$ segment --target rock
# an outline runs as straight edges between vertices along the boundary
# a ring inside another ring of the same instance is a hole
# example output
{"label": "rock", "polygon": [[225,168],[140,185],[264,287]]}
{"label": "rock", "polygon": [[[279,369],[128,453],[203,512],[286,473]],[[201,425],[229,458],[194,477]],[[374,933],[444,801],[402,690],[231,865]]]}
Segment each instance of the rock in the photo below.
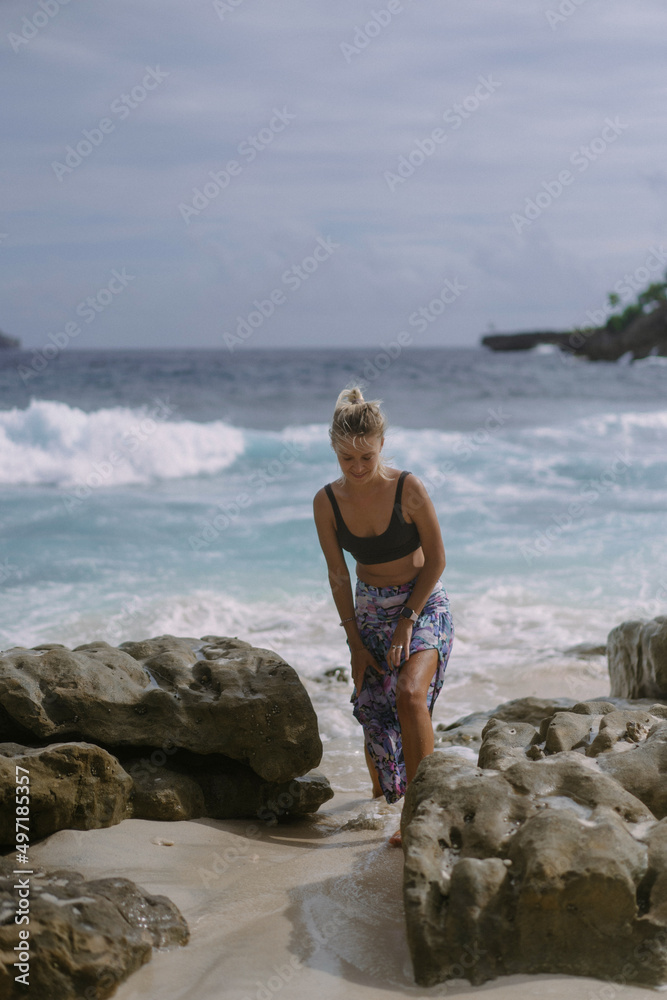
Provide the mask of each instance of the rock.
{"label": "rock", "polygon": [[642,745],[632,744],[629,752],[620,754],[616,753],[600,754],[597,759],[600,767],[604,773],[612,777],[625,789],[630,791],[648,807],[656,818],[661,819],[667,817],[667,724],[663,721],[653,725]]}
{"label": "rock", "polygon": [[25,746],[35,746],[40,745],[47,746],[51,741],[49,738],[41,739],[35,736],[31,731],[14,720],[0,702],[0,738],[4,742],[9,743],[13,743]]}
{"label": "rock", "polygon": [[573,712],[557,712],[552,718],[548,720],[545,735],[545,751],[550,754],[571,750],[580,747],[587,747],[596,734],[602,716]]}
{"label": "rock", "polygon": [[132,817],[139,819],[169,821],[179,821],[193,819],[206,815],[206,806],[202,790],[198,782],[186,774],[178,773],[169,768],[147,770],[140,762],[124,763],[134,785],[134,793],[132,799]]}
{"label": "rock", "polygon": [[556,711],[568,708],[575,703],[573,699],[566,698],[550,699],[544,699],[531,696],[512,700],[502,704],[492,711],[491,716],[506,722],[525,722],[537,727],[545,717],[553,715]]}
{"label": "rock", "polygon": [[[537,805],[522,791],[516,791],[503,774],[494,770],[483,770],[469,761],[442,753],[434,753],[423,760],[406,794],[401,820],[402,834],[409,834],[409,847],[406,851],[406,865],[428,844],[428,861],[437,863],[438,881],[444,891],[448,887],[451,871],[459,857],[483,858],[503,855],[510,839],[520,824],[537,809]],[[434,876],[430,874],[423,884],[427,887]]]}
{"label": "rock", "polygon": [[[350,677],[350,671],[342,667],[338,666],[325,670],[323,676],[328,679],[333,679],[339,682],[347,683]],[[319,681],[321,679],[316,677],[315,680]]]}
{"label": "rock", "polygon": [[[588,749],[598,735],[600,728],[604,729],[610,726],[606,739],[611,740],[612,723],[608,720],[602,724],[602,717],[612,713],[629,712],[628,719],[635,718],[635,713],[650,712],[651,708],[644,708],[645,701],[631,702],[617,698],[616,702],[596,700],[574,704],[568,712],[558,708],[552,716],[544,718],[540,727],[540,734],[545,743],[545,752],[552,753],[578,748],[590,754]],[[622,728],[625,736],[626,723]]]}
{"label": "rock", "polygon": [[625,621],[610,631],[608,637],[608,665],[612,696],[635,699],[642,698],[667,699],[667,616],[659,616],[647,621]]}
{"label": "rock", "polygon": [[587,642],[582,642],[563,649],[562,651],[564,654],[571,655],[581,658],[591,658],[595,656],[605,656],[607,651],[606,644],[604,645]]}
{"label": "rock", "polygon": [[[449,890],[449,902],[445,916],[444,937],[448,944],[448,951],[452,958],[446,965],[446,978],[470,978],[474,982],[484,982],[497,974],[496,956],[502,954],[505,929],[502,918],[503,900],[510,877],[506,860],[495,857],[479,858],[463,857],[453,869]],[[430,973],[433,982],[441,981],[443,969],[433,968]]]}
{"label": "rock", "polygon": [[[174,904],[164,896],[150,895],[125,878],[86,880],[75,871],[39,871],[26,877],[29,884],[29,987],[14,980],[18,973],[12,964],[21,953],[13,950],[24,941],[18,936],[22,928],[12,920],[0,920],[0,995],[7,1000],[17,1000],[28,995],[44,1000],[80,1000],[82,996],[109,997],[128,976],[151,958],[152,949],[185,944],[190,936],[187,924]],[[0,860],[0,913],[14,916],[18,900],[13,857]]]}
{"label": "rock", "polygon": [[85,830],[109,826],[120,822],[129,815],[129,801],[133,786],[132,781],[114,757],[97,745],[68,743],[56,744],[42,748],[32,748],[6,743],[0,745],[0,845],[8,846],[16,844],[15,813],[16,767],[22,767],[29,777],[30,805],[30,841],[40,839],[64,828]]}
{"label": "rock", "polygon": [[275,783],[264,781],[251,768],[221,755],[199,756],[181,751],[169,761],[169,766],[152,767],[147,760],[128,760],[123,763],[135,786],[132,808],[134,818],[171,820],[188,819],[204,816],[217,819],[254,818],[273,824],[279,819],[293,818],[315,812],[325,802],[332,798],[334,793],[326,777],[314,770],[289,782]]}
{"label": "rock", "polygon": [[527,795],[517,794],[502,774],[494,771],[485,772],[473,764],[443,753],[435,753],[423,759],[415,777],[408,787],[401,820],[402,841],[405,859],[403,888],[407,935],[417,984],[428,987],[449,978],[466,978],[477,985],[498,974],[497,956],[504,954],[503,936],[507,934],[507,925],[497,917],[502,908],[508,874],[504,859],[513,834],[538,807]]}
{"label": "rock", "polygon": [[522,350],[528,350],[539,344],[552,344],[565,345],[571,336],[570,332],[542,331],[534,332],[504,333],[484,335],[481,339],[481,344],[495,351]]}
{"label": "rock", "polygon": [[555,711],[573,706],[576,702],[570,698],[544,699],[530,696],[506,702],[489,711],[472,713],[448,725],[438,724],[435,733],[435,743],[440,747],[458,745],[471,746],[480,746],[482,738],[482,731],[491,718],[496,718],[502,721],[527,723],[536,726],[548,715],[552,715]]}
{"label": "rock", "polygon": [[[492,719],[486,725],[477,766],[449,749],[425,757],[407,791],[401,823],[405,862],[403,888],[408,939],[416,982],[425,988],[452,978],[466,978],[476,986],[498,975],[547,973],[591,976],[653,987],[667,981],[667,824],[667,789],[667,713],[656,715],[645,706],[619,701],[574,703],[568,711],[553,711],[538,725]],[[599,739],[595,758],[583,751]],[[630,750],[617,752],[624,740]]]}
{"label": "rock", "polygon": [[649,312],[638,315],[624,329],[617,331],[608,326],[583,330],[573,330],[569,332],[546,331],[492,334],[481,337],[481,344],[493,350],[525,350],[544,343],[558,345],[561,350],[595,360],[614,361],[631,351],[633,360],[646,357],[652,353],[667,357],[667,304],[660,304]]}
{"label": "rock", "polygon": [[[573,751],[546,758],[541,762],[526,761],[518,762],[506,770],[503,775],[505,779],[518,794],[530,796],[542,803],[549,799],[552,805],[558,800],[571,799],[576,805],[591,809],[603,806],[615,812],[627,822],[635,824],[653,820],[653,815],[640,798],[619,785],[610,774],[602,772],[597,763]],[[575,807],[560,800],[557,804],[571,808]]]}
{"label": "rock", "polygon": [[434,739],[436,747],[464,746],[478,749],[481,744],[481,734],[491,715],[491,712],[477,712],[466,716],[448,725],[440,723],[435,728]]}
{"label": "rock", "polygon": [[595,700],[594,701],[580,702],[573,706],[571,710],[574,714],[602,716],[619,709],[619,705],[609,701]]}
{"label": "rock", "polygon": [[280,784],[258,781],[254,773],[248,768],[231,761],[226,773],[199,777],[199,782],[204,792],[206,815],[216,819],[239,818],[256,818],[271,825],[282,819],[294,818],[316,812],[323,803],[331,799],[334,793],[326,776],[315,771]]}
{"label": "rock", "polygon": [[221,753],[252,767],[257,774],[271,782],[288,781],[320,764],[322,752],[316,716],[309,698],[295,671],[279,655],[234,638],[208,635],[198,639],[165,635],[139,642],[125,642],[114,648],[101,640],[71,649],[55,643],[28,649],[16,646],[0,655],[0,702],[11,721],[42,740],[57,737],[91,740],[112,747],[125,745],[178,746],[200,754]]}
{"label": "rock", "polygon": [[0,332],[0,349],[21,349],[21,341],[17,338],[11,337],[5,334]]}
{"label": "rock", "polygon": [[487,723],[482,732],[482,741],[477,764],[482,768],[495,768],[502,770],[516,760],[525,760],[526,754],[531,747],[540,742],[540,736],[535,727],[528,723],[507,723],[498,718],[494,717]]}
{"label": "rock", "polygon": [[[481,746],[484,731],[491,720],[541,727],[541,738],[544,742],[548,726],[557,714],[568,712],[578,714],[601,714],[618,709],[616,704],[601,701],[581,702],[566,698],[552,699],[543,699],[535,697],[526,697],[501,704],[493,710],[471,714],[447,726],[440,725],[436,728],[435,742],[438,747],[458,745]],[[523,746],[537,756],[536,742],[530,729],[521,731],[521,735],[509,733],[510,726],[502,738],[499,727],[494,728],[493,742],[499,746],[503,739],[508,740],[514,735],[514,740],[506,745],[514,747]],[[579,724],[572,721],[571,725],[580,728],[582,735],[590,730],[590,722]],[[488,730],[489,748],[491,744],[490,730]],[[529,742],[522,743],[524,734]],[[484,766],[496,766],[485,761]],[[521,758],[520,754],[513,754],[514,758]]]}
{"label": "rock", "polygon": [[[601,718],[598,733],[586,751],[587,756],[595,757],[612,749],[626,749],[646,738],[650,729],[656,720],[647,712],[640,710],[623,710],[611,712]],[[622,740],[624,747],[616,747]]]}
{"label": "rock", "polygon": [[[652,353],[662,356],[667,355],[667,304],[662,304],[650,312],[639,315],[623,329],[619,331],[604,327],[572,335],[571,340],[577,354],[583,354],[592,360],[605,360],[614,361],[631,351],[633,360],[646,357]],[[575,337],[582,337],[582,342]]]}
{"label": "rock", "polygon": [[618,332],[609,326],[567,332],[549,331],[492,334],[481,337],[481,344],[493,350],[525,350],[544,343],[558,345],[562,350],[594,360],[616,360],[631,351],[633,360],[646,357],[653,353],[662,356],[667,356],[667,304],[660,304],[649,312],[638,315],[624,328]]}
{"label": "rock", "polygon": [[667,819],[663,819],[650,830],[646,839],[648,847],[648,865],[646,873],[638,889],[638,901],[641,913],[651,912],[654,920],[658,921],[667,927]]}
{"label": "rock", "polygon": [[[631,956],[634,925],[637,919],[636,888],[647,868],[647,848],[633,837],[621,819],[610,808],[598,806],[585,822],[571,810],[546,810],[528,819],[513,839],[508,855],[514,885],[508,894],[513,903],[515,939],[510,954],[506,952],[503,966],[508,972],[541,973],[557,971],[562,974],[611,978],[620,974]],[[664,966],[667,972],[667,955]]]}
{"label": "rock", "polygon": [[326,777],[314,771],[288,782],[268,783],[247,766],[217,754],[202,756],[181,752],[167,767],[152,763],[148,756],[138,759],[124,759],[122,764],[106,750],[94,744],[64,743],[41,748],[28,748],[14,744],[0,744],[0,846],[15,845],[15,767],[20,766],[28,772],[30,781],[30,840],[41,839],[61,829],[92,829],[114,825],[127,818],[134,818],[177,821],[207,816],[218,819],[257,818],[268,822],[313,813],[334,794]]}

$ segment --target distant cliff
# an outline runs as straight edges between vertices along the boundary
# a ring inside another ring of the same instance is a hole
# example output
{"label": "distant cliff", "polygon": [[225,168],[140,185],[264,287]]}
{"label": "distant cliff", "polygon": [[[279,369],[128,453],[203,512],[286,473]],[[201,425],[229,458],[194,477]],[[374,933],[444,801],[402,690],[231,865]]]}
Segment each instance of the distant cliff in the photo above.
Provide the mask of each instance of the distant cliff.
{"label": "distant cliff", "polygon": [[20,349],[21,345],[19,339],[8,336],[0,332],[0,349],[5,348],[9,348]]}
{"label": "distant cliff", "polygon": [[482,345],[486,346],[495,351],[520,350],[530,349],[538,344],[551,343],[564,346],[571,335],[569,332],[539,331],[537,332],[509,333],[496,334],[483,336],[481,340]]}
{"label": "distant cliff", "polygon": [[613,361],[630,352],[633,360],[653,354],[667,357],[667,303],[663,302],[649,312],[639,314],[621,330],[615,330],[609,326],[561,332],[547,331],[487,335],[481,338],[481,344],[495,351],[526,350],[539,344],[550,343],[558,345],[561,350],[593,360],[606,360]]}
{"label": "distant cliff", "polygon": [[593,360],[616,360],[626,353],[631,352],[633,361],[654,354],[667,357],[667,303],[663,303],[648,313],[640,314],[624,328],[618,331],[611,330],[607,327],[573,332],[570,336],[570,349]]}

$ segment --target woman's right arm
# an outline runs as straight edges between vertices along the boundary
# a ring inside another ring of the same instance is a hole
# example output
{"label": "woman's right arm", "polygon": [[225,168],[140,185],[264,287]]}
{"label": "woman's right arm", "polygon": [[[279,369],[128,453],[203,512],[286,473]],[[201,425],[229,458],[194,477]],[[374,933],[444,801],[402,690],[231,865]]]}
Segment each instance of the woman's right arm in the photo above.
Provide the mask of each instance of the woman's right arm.
{"label": "woman's right arm", "polygon": [[335,521],[332,506],[323,488],[315,496],[313,504],[314,517],[320,543],[328,568],[328,576],[333,598],[341,621],[348,619],[343,626],[348,639],[351,656],[351,671],[356,690],[360,692],[366,668],[372,666],[381,673],[381,669],[370,652],[364,645],[357,626],[350,577],[343,553],[336,535]]}

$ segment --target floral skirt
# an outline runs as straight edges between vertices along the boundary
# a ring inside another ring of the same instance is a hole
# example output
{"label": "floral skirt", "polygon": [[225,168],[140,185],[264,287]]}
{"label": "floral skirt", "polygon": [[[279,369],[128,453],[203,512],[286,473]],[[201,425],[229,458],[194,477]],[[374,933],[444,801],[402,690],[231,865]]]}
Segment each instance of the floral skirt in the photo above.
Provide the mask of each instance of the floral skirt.
{"label": "floral skirt", "polygon": [[[355,616],[363,643],[382,668],[382,674],[368,666],[360,693],[355,689],[351,698],[354,715],[363,727],[366,748],[375,765],[381,788],[387,802],[397,802],[406,792],[406,777],[400,729],[396,703],[396,685],[403,663],[398,667],[388,664],[386,657],[401,610],[413,589],[414,581],[380,589],[357,580],[355,596]],[[453,622],[447,592],[439,580],[413,627],[409,653],[432,648],[438,650],[438,663],[427,694],[427,707],[430,714],[442,687],[454,636]]]}

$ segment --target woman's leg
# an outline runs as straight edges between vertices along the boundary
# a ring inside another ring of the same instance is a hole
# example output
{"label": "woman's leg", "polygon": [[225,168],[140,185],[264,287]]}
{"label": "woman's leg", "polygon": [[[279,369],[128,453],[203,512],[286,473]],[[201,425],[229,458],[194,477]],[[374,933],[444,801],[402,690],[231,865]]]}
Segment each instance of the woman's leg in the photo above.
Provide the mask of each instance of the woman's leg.
{"label": "woman's leg", "polygon": [[[431,715],[427,706],[427,698],[430,684],[438,665],[438,649],[425,649],[411,654],[407,662],[402,665],[396,685],[396,704],[401,730],[407,785],[412,780],[421,760],[434,751],[434,739]],[[401,833],[399,829],[389,840],[389,844],[396,847],[401,846]]]}
{"label": "woman's leg", "polygon": [[378,798],[384,796],[380,785],[376,769],[371,757],[365,744],[364,745],[364,749],[366,761],[372,781],[372,798]]}
{"label": "woman's leg", "polygon": [[407,662],[401,666],[396,688],[396,706],[401,728],[402,742],[406,773],[406,782],[410,783],[422,759],[434,751],[434,740],[432,720],[427,705],[427,698],[430,684],[438,665],[438,650],[434,648],[421,650],[411,654]]}

